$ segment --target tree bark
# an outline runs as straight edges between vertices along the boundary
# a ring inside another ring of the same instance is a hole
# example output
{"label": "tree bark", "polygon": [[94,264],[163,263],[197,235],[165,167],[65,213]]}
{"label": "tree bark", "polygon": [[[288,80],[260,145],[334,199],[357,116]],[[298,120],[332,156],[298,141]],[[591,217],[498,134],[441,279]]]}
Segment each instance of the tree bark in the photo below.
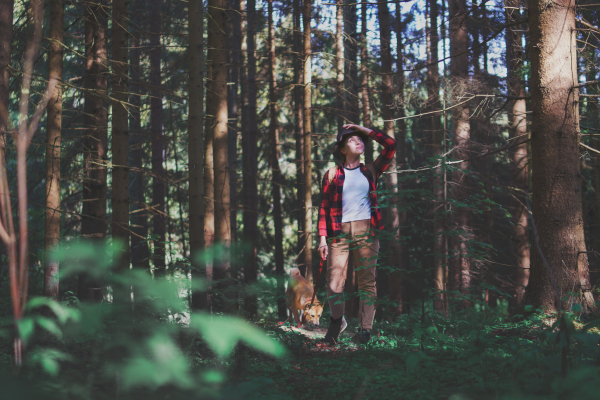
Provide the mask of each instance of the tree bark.
{"label": "tree bark", "polygon": [[[128,55],[127,4],[127,0],[113,0],[112,5],[112,123],[112,162],[113,166],[112,181],[112,233],[113,241],[120,241],[119,252],[119,257],[115,257],[115,261],[118,270],[123,271],[129,269],[130,261],[129,230],[129,170],[128,166],[129,150],[129,138],[128,111],[125,106],[128,100],[128,77],[127,73]],[[125,297],[119,301],[130,302],[130,297],[123,293]]]}
{"label": "tree bark", "polygon": [[151,90],[150,119],[152,142],[152,203],[155,211],[153,215],[153,263],[155,276],[163,276],[166,271],[165,246],[166,235],[165,222],[166,209],[165,196],[166,191],[165,182],[164,158],[165,148],[163,126],[162,81],[161,65],[162,51],[160,40],[161,34],[162,8],[162,0],[153,0],[150,18],[150,80]]}
{"label": "tree bark", "polygon": [[304,153],[303,167],[304,167],[303,191],[304,201],[303,207],[304,215],[304,237],[303,264],[306,269],[305,277],[311,286],[313,282],[313,276],[312,253],[313,248],[312,225],[312,65],[311,32],[311,24],[312,0],[305,0],[303,8],[303,74],[304,78],[303,125]]}
{"label": "tree bark", "polygon": [[[390,273],[389,287],[390,299],[396,303],[392,306],[395,317],[402,313],[402,282],[400,274],[403,258],[403,249],[401,236],[400,213],[398,208],[401,204],[398,194],[398,176],[396,175],[398,154],[396,153],[389,167],[390,174],[386,180],[388,187],[392,192],[392,204],[388,211],[388,226],[392,233],[394,238],[391,244],[393,250],[391,264],[393,269]],[[395,129],[393,105],[393,86],[390,19],[387,3],[378,2],[378,15],[380,28],[382,85],[382,117],[384,121],[384,133],[392,138],[395,138]],[[399,147],[403,146],[404,138],[398,138],[403,140]]]}
{"label": "tree bark", "polygon": [[[105,10],[106,2],[91,4],[85,8],[85,50],[86,62],[84,84],[86,89],[84,93],[84,124],[86,131],[86,136],[84,142],[84,169],[86,174],[83,184],[83,202],[81,234],[83,238],[101,240],[106,237],[107,183],[107,140],[108,118],[107,85],[107,19]],[[103,298],[103,284],[84,273],[79,276],[79,283],[78,296],[80,300],[99,301]]]}
{"label": "tree bark", "polygon": [[345,122],[345,116],[344,72],[344,30],[344,0],[336,0],[336,34],[335,38],[336,44],[336,65],[335,69],[336,73],[336,95],[337,105],[336,109],[337,121],[337,129],[340,130]]}
{"label": "tree bark", "polygon": [[[240,27],[239,0],[230,0],[228,23],[229,27],[228,44],[229,54],[228,83],[228,117],[229,121],[228,146],[229,163],[230,201],[230,222],[231,242],[234,243],[237,241],[237,166],[237,136],[239,128],[239,117],[238,113],[239,109],[238,93],[239,81],[240,59],[241,48],[240,43],[241,38]],[[234,274],[239,271],[236,265],[234,269]]]}
{"label": "tree bark", "polygon": [[[232,311],[234,304],[230,302],[232,295],[229,287],[232,283],[231,266],[229,255],[229,250],[231,245],[230,224],[230,197],[228,143],[228,134],[227,119],[228,115],[227,100],[227,25],[226,0],[209,0],[209,10],[208,29],[212,51],[212,77],[209,88],[212,93],[214,114],[211,118],[211,125],[213,132],[214,176],[214,194],[215,244],[223,247],[223,258],[214,260],[213,273],[214,280],[221,280],[216,285],[219,296],[213,296],[213,304],[216,310],[223,311]],[[227,292],[226,296],[220,296],[225,291]]]}
{"label": "tree bark", "polygon": [[[444,189],[443,172],[442,168],[435,168],[433,179],[433,210],[434,224],[433,228],[434,274],[433,280],[434,284],[433,290],[437,290],[433,308],[438,312],[443,312],[447,309],[445,291],[447,284],[445,277],[447,276],[447,258],[445,254],[445,238],[443,234],[445,228]],[[441,110],[440,103],[439,71],[438,66],[439,61],[438,48],[439,37],[438,32],[438,7],[437,0],[429,0],[430,21],[429,36],[429,60],[427,74],[428,111],[437,111]],[[439,158],[442,154],[443,132],[439,114],[434,114],[429,119],[429,126],[432,138],[432,155]]]}
{"label": "tree bark", "polygon": [[[243,113],[247,113],[247,130],[243,131],[242,138],[244,173],[243,177],[244,195],[246,204],[243,215],[244,227],[244,239],[250,249],[245,271],[246,283],[251,284],[256,282],[258,274],[257,244],[258,234],[257,218],[258,206],[258,179],[257,142],[258,138],[257,109],[256,64],[255,46],[256,0],[247,0],[247,30],[246,34],[247,44],[247,93],[248,99]],[[246,311],[251,317],[257,314],[256,296],[252,295],[246,298]]]}
{"label": "tree bark", "polygon": [[[514,277],[516,286],[513,305],[521,304],[529,278],[530,259],[528,213],[526,206],[526,198],[522,193],[528,193],[528,165],[527,142],[510,149],[511,165],[511,175],[512,185],[521,191],[513,193],[520,200],[514,202],[513,223],[514,223],[513,244],[516,260]],[[526,120],[525,85],[520,75],[523,67],[524,54],[521,43],[522,37],[520,25],[507,27],[506,36],[507,71],[508,95],[521,98],[514,100],[509,100],[508,104],[509,110],[509,132],[510,138],[516,141],[522,141],[526,138],[527,132]],[[509,0],[505,3],[506,9],[506,25],[510,24],[521,18],[520,13],[521,0]]]}
{"label": "tree bark", "polygon": [[[189,173],[189,224],[190,258],[192,265],[192,287],[198,281],[206,278],[206,267],[198,258],[199,254],[204,248],[204,207],[205,203],[204,188],[204,129],[204,85],[203,81],[204,55],[203,41],[204,21],[203,0],[190,0],[188,4],[189,41],[189,63],[188,88],[189,94],[188,141]],[[192,290],[192,296],[191,309],[196,310],[208,309],[206,292],[196,290]]]}
{"label": "tree bark", "polygon": [[344,101],[345,119],[354,123],[359,122],[358,89],[358,71],[357,66],[358,44],[358,39],[356,30],[357,26],[357,10],[356,3],[352,0],[344,0],[344,11],[343,15],[344,21],[344,35],[346,39],[344,42],[344,55],[345,59],[344,78]]}
{"label": "tree bark", "polygon": [[[303,211],[304,201],[303,189],[304,165],[304,147],[303,124],[303,50],[301,26],[301,18],[302,12],[300,0],[293,0],[293,5],[294,31],[293,35],[294,43],[293,61],[294,69],[294,126],[295,142],[296,188],[296,210],[295,214],[297,222],[297,253],[299,254],[303,251],[304,243],[303,237],[304,233],[304,215]],[[301,271],[305,272],[305,268],[301,266]]]}
{"label": "tree bark", "polygon": [[269,30],[268,34],[269,58],[269,105],[270,117],[269,130],[271,145],[272,192],[273,200],[273,216],[275,232],[275,274],[277,278],[277,302],[278,316],[281,320],[286,318],[286,307],[283,295],[285,291],[284,284],[284,263],[283,240],[283,215],[281,201],[281,194],[280,185],[282,180],[279,162],[279,149],[280,145],[279,140],[278,118],[279,108],[277,104],[275,61],[275,36],[273,18],[273,0],[269,0],[268,5],[268,18]]}
{"label": "tree bark", "polygon": [[[53,256],[54,249],[59,244],[60,234],[60,168],[61,146],[62,96],[62,85],[58,83],[47,106],[46,178],[45,244],[46,257],[44,271],[44,295],[56,299],[59,295],[59,265]],[[62,47],[63,41],[64,6],[62,0],[51,0],[49,4],[50,18],[50,26],[49,35],[50,39],[48,57],[49,79],[55,78],[58,82],[62,81],[63,59]],[[0,122],[0,131],[2,131],[2,122]],[[0,59],[0,65],[4,61]],[[5,22],[0,22],[1,26]]]}
{"label": "tree bark", "polygon": [[[531,49],[531,70],[530,91],[532,98],[532,121],[531,128],[533,217],[537,226],[534,232],[540,242],[532,256],[529,284],[524,297],[524,303],[544,308],[549,312],[567,308],[569,303],[561,301],[571,292],[577,293],[572,302],[582,304],[584,311],[596,310],[590,290],[588,263],[583,228],[579,151],[578,88],[575,25],[575,0],[564,0],[552,2],[545,0],[529,0],[529,16]],[[540,254],[544,255],[549,265],[544,262]]]}
{"label": "tree bark", "polygon": [[[452,90],[455,104],[460,103],[461,96],[465,94],[469,83],[468,70],[468,48],[467,17],[468,13],[465,0],[449,2],[450,34],[450,50],[451,62],[450,69]],[[451,264],[453,280],[452,289],[460,289],[464,295],[468,293],[471,284],[470,265],[470,260],[468,256],[468,242],[470,235],[470,229],[471,219],[469,211],[464,207],[458,207],[453,214],[454,220],[454,227],[459,231],[459,235],[452,238],[452,248],[454,252]],[[453,108],[452,116],[454,149],[454,159],[467,159],[469,154],[470,132],[469,108],[467,103]],[[457,170],[453,172],[453,192],[455,200],[462,201],[469,196],[469,179],[466,172],[469,168],[469,162],[463,162],[458,165]]]}
{"label": "tree bark", "polygon": [[[362,125],[366,127],[372,127],[370,105],[368,66],[368,50],[367,27],[368,23],[367,18],[367,7],[364,2],[361,6],[361,26],[360,42],[361,64],[361,91],[362,113]],[[373,163],[373,144],[370,140],[365,149],[365,163]]]}

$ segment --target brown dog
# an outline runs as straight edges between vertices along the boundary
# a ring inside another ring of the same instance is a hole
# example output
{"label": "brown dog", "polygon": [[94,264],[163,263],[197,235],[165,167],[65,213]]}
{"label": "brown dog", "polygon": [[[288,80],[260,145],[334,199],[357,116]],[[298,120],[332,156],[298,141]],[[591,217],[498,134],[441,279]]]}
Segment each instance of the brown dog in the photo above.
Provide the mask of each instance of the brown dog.
{"label": "brown dog", "polygon": [[323,310],[323,305],[316,298],[312,307],[310,305],[314,291],[313,288],[301,274],[298,268],[292,268],[286,293],[288,302],[288,307],[291,312],[287,321],[291,322],[292,314],[299,329],[304,322],[318,326]]}

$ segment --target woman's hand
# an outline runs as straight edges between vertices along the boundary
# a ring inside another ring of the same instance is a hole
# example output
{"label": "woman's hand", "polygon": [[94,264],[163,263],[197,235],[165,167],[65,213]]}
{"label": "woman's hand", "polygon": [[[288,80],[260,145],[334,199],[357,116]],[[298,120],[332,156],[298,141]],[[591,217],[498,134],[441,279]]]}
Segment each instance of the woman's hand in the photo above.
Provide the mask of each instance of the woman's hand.
{"label": "woman's hand", "polygon": [[347,124],[342,127],[346,129],[351,129],[360,131],[368,135],[371,131],[371,129],[366,128],[362,126],[354,124]]}
{"label": "woman's hand", "polygon": [[320,239],[320,243],[318,247],[319,254],[320,254],[322,259],[327,259],[328,253],[328,247],[327,243],[326,238],[325,236],[321,236]]}

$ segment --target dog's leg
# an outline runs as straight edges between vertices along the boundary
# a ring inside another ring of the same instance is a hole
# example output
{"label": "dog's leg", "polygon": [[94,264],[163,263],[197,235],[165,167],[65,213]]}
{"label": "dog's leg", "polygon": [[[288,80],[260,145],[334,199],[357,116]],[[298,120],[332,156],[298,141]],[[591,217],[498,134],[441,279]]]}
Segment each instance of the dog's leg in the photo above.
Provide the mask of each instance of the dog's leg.
{"label": "dog's leg", "polygon": [[292,309],[294,317],[296,323],[298,328],[299,328],[303,325],[302,324],[301,320],[298,315],[298,310],[292,307]]}

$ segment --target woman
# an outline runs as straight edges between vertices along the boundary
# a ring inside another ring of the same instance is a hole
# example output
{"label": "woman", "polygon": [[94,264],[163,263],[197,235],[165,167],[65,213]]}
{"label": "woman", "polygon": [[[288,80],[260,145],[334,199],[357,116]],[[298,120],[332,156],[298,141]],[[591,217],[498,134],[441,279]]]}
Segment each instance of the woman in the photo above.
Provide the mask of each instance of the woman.
{"label": "woman", "polygon": [[[339,335],[347,326],[344,316],[344,302],[341,298],[345,282],[349,253],[353,252],[358,279],[358,289],[367,296],[361,296],[359,307],[359,341],[364,343],[369,341],[375,312],[376,290],[376,265],[379,248],[378,239],[374,237],[373,231],[383,229],[375,188],[376,181],[392,161],[396,147],[395,140],[379,131],[348,123],[338,134],[335,149],[336,156],[343,162],[327,172],[323,180],[322,189],[323,196],[319,214],[319,229],[320,243],[318,249],[322,258],[327,260],[327,281],[326,286],[331,313],[331,321],[324,341],[335,345]],[[366,166],[359,162],[367,141],[371,138],[383,146],[382,154],[371,164]]]}

